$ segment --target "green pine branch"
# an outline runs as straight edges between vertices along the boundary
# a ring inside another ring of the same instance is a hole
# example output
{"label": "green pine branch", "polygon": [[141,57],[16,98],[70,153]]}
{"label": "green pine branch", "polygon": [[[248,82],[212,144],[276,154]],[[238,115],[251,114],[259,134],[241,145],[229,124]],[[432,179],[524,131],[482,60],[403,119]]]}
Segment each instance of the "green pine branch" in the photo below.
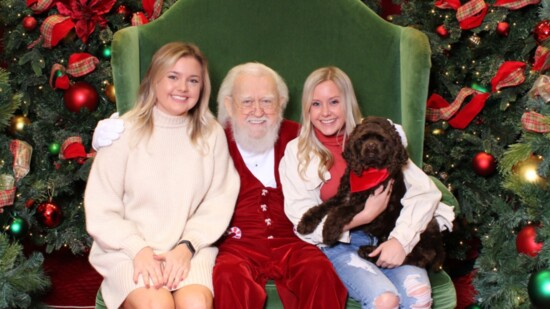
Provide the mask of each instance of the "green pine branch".
{"label": "green pine branch", "polygon": [[0,308],[30,308],[33,301],[32,296],[45,291],[50,285],[50,281],[45,275],[42,269],[43,257],[40,253],[33,253],[30,257],[25,258],[22,252],[22,247],[17,243],[11,243],[5,234],[0,233]]}

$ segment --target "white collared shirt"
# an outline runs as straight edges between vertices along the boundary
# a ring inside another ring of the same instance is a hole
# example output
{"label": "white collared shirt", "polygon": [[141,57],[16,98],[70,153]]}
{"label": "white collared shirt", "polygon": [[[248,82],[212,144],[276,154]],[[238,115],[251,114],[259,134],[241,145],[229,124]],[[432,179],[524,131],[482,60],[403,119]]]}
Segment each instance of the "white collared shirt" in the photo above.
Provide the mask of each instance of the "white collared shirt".
{"label": "white collared shirt", "polygon": [[265,187],[269,187],[276,188],[277,186],[274,172],[274,147],[272,147],[268,150],[264,152],[260,153],[255,153],[244,150],[237,142],[237,147],[247,167],[252,173]]}

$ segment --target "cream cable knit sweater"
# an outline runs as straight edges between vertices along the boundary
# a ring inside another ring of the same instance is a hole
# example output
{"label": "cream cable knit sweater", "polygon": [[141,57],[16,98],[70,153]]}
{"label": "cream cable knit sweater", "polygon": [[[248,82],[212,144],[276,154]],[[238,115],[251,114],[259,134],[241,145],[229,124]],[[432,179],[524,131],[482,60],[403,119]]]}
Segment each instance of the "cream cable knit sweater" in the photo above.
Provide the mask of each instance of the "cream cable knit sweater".
{"label": "cream cable knit sweater", "polygon": [[130,123],[126,121],[126,128],[120,139],[114,142],[112,146],[100,149],[95,157],[88,181],[84,199],[87,230],[94,240],[89,257],[91,263],[104,278],[101,289],[104,300],[108,308],[118,308],[131,291],[143,285],[142,279],[137,285],[133,283],[133,258],[142,248],[149,246],[157,253],[169,251],[182,239],[189,240],[197,252],[191,260],[191,268],[188,276],[178,287],[190,284],[202,284],[212,289],[212,271],[218,249],[211,245],[226,231],[233,212],[240,184],[240,180],[229,154],[224,131],[217,122],[212,121],[213,129],[207,140],[209,151],[204,156],[191,144],[188,132],[189,120],[188,116],[176,117],[167,115],[154,108],[154,130],[149,140],[141,139],[136,146],[131,146],[135,131]]}

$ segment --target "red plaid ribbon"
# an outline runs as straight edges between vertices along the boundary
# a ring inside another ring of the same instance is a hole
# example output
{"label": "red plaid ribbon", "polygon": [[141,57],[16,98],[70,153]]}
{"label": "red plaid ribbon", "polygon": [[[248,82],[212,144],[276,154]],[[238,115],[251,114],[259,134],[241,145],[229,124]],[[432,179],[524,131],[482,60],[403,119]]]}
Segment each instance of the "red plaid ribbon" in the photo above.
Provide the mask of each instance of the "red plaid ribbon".
{"label": "red plaid ribbon", "polygon": [[[70,83],[69,79],[67,75],[65,75],[65,68],[63,65],[55,63],[52,67],[50,74],[49,85],[54,89],[63,89],[65,90],[69,88],[70,84]],[[63,75],[61,76],[56,76],[56,71],[61,71]]]}
{"label": "red plaid ribbon", "polygon": [[146,14],[149,18],[151,20],[158,18],[161,14],[163,4],[163,0],[142,0],[142,5],[144,9]]}
{"label": "red plaid ribbon", "polygon": [[75,77],[79,77],[87,74],[95,70],[96,66],[99,62],[98,58],[95,57],[90,54],[86,53],[73,53],[69,58],[69,62],[68,67],[66,72],[71,75]]}
{"label": "red plaid ribbon", "polygon": [[532,4],[536,4],[540,3],[540,0],[497,0],[494,4],[494,6],[501,7],[505,7],[511,10],[516,10]]}
{"label": "red plaid ribbon", "polygon": [[149,22],[146,16],[141,12],[138,12],[133,14],[131,21],[132,26],[137,26],[141,25],[146,24]]}
{"label": "red plaid ribbon", "polygon": [[534,83],[533,87],[532,87],[528,93],[528,96],[532,99],[539,97],[546,103],[550,102],[550,76],[544,75],[540,75]]}
{"label": "red plaid ribbon", "polygon": [[68,137],[64,142],[61,147],[61,151],[59,154],[59,158],[64,160],[82,158],[89,158],[95,156],[95,153],[86,153],[84,146],[83,146],[81,137],[77,136]]}
{"label": "red plaid ribbon", "polygon": [[[460,90],[455,100],[450,104],[438,94],[432,94],[428,100],[427,105],[426,117],[428,121],[434,122],[440,120],[447,120],[453,117],[453,118],[447,122],[454,128],[463,129],[468,126],[473,119],[484,107],[486,101],[490,94],[488,93],[482,93],[470,88],[465,87]],[[457,113],[465,99],[471,95],[475,95],[468,104]]]}
{"label": "red plaid ribbon", "polygon": [[457,19],[459,22],[461,29],[465,30],[472,29],[478,27],[482,23],[485,16],[487,14],[488,6],[483,0],[472,0],[463,5],[458,8],[456,15]]}
{"label": "red plaid ribbon", "polygon": [[534,61],[533,65],[532,70],[537,71],[545,71],[550,68],[550,64],[548,62],[548,58],[550,50],[542,45],[538,45],[535,52]]}
{"label": "red plaid ribbon", "polygon": [[518,61],[506,61],[501,65],[496,74],[491,81],[492,87],[492,91],[494,92],[506,87],[515,86],[520,84],[525,81],[525,76],[524,71],[526,64],[522,62]]}
{"label": "red plaid ribbon", "polygon": [[437,8],[444,9],[452,9],[457,10],[460,6],[461,5],[460,0],[437,0],[436,2],[435,0],[435,5]]}
{"label": "red plaid ribbon", "polygon": [[3,209],[2,207],[14,204],[15,193],[16,191],[15,184],[15,180],[13,176],[6,174],[2,174],[4,175],[0,175],[0,213],[2,213]]}
{"label": "red plaid ribbon", "polygon": [[27,6],[37,14],[39,14],[49,9],[53,3],[55,1],[53,0],[27,0]]}
{"label": "red plaid ribbon", "polygon": [[22,178],[27,175],[30,170],[30,162],[32,154],[32,147],[27,143],[23,141],[19,140],[12,140],[9,147],[14,157],[13,168],[16,181],[18,181]]}
{"label": "red plaid ribbon", "polygon": [[32,152],[32,147],[26,142],[18,140],[11,140],[9,147],[10,151],[14,157],[13,166],[14,178],[10,175],[0,175],[2,190],[0,190],[0,213],[4,212],[3,211],[2,207],[14,204],[16,188],[14,182],[18,181],[22,178],[27,175],[30,170],[30,163]]}
{"label": "red plaid ribbon", "polygon": [[538,113],[530,111],[532,112],[527,112],[522,115],[521,122],[524,130],[534,132],[541,133],[545,133],[550,132],[550,118],[544,116]]}
{"label": "red plaid ribbon", "polygon": [[[65,73],[70,75],[74,77],[78,77],[83,76],[93,71],[96,67],[99,62],[98,58],[95,57],[90,54],[86,53],[73,53],[69,58],[69,62],[67,70],[63,65],[57,63],[52,66],[50,73],[50,77],[49,82],[50,86],[54,89],[68,89],[70,82],[68,77]],[[56,77],[56,71],[60,71],[64,74],[60,77]]]}
{"label": "red plaid ribbon", "polygon": [[43,47],[50,48],[56,46],[70,31],[75,25],[72,21],[69,16],[55,15],[51,15],[45,19],[40,28],[40,32],[41,34],[39,38],[30,44],[27,48],[30,49],[37,45],[40,41],[44,40]]}
{"label": "red plaid ribbon", "polygon": [[[451,118],[459,109],[466,98],[471,95],[477,93],[477,91],[471,88],[462,88],[459,92],[455,100],[450,104],[445,101],[440,95],[436,94],[432,94],[428,100],[428,107],[426,113],[426,118],[428,121],[435,122],[441,120],[447,120]],[[442,104],[440,103],[445,102]]]}
{"label": "red plaid ribbon", "polygon": [[11,205],[14,203],[16,189],[14,186],[13,188],[5,190],[0,190],[0,213],[4,212],[3,211],[2,207],[6,206]]}

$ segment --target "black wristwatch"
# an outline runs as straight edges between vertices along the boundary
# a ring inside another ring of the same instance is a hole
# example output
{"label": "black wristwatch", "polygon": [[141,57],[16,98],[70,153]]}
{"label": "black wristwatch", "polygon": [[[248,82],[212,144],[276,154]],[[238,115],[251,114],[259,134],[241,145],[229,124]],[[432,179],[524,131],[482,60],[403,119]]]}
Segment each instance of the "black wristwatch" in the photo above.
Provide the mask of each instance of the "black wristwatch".
{"label": "black wristwatch", "polygon": [[193,257],[195,253],[195,250],[193,246],[190,241],[186,240],[182,240],[178,242],[176,246],[178,246],[184,244],[186,245],[189,250],[192,254]]}

